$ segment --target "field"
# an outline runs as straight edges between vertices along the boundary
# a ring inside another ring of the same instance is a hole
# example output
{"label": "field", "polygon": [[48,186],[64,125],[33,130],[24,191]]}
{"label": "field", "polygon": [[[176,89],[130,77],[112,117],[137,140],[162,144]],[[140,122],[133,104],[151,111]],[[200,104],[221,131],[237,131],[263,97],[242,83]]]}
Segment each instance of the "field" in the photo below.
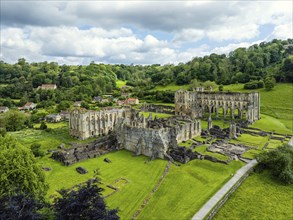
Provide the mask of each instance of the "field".
{"label": "field", "polygon": [[214,218],[215,220],[230,219],[236,220],[237,219],[293,219],[293,204],[292,200],[293,192],[293,186],[288,186],[282,185],[276,181],[272,180],[267,172],[261,173],[255,173],[251,174],[248,178],[232,195]]}
{"label": "field", "polygon": [[[63,188],[69,188],[88,179],[92,178],[94,174],[94,170],[98,169],[100,173],[100,177],[103,183],[103,188],[107,188],[104,193],[106,196],[110,190],[106,186],[107,184],[111,184],[116,180],[120,178],[125,178],[129,183],[122,184],[118,191],[106,199],[107,205],[112,208],[116,208],[119,207],[119,216],[123,219],[130,219],[133,214],[143,201],[144,199],[154,186],[163,172],[167,161],[161,160],[156,160],[149,162],[149,158],[142,156],[134,157],[132,153],[124,150],[122,151],[114,152],[100,157],[83,161],[67,167],[47,157],[43,158],[40,162],[43,167],[49,167],[53,170],[46,172],[47,182],[51,185],[47,196],[57,195],[56,190]],[[77,173],[74,168],[81,166],[87,169],[89,173],[82,175]],[[105,158],[109,158],[112,163],[107,163],[102,160]]]}
{"label": "field", "polygon": [[168,174],[160,187],[143,211],[138,217],[138,219],[190,219],[200,208],[223,184],[230,179],[231,175],[243,165],[243,163],[234,161],[228,165],[216,163],[208,161],[193,160],[187,164],[181,165],[180,167],[172,165]]}

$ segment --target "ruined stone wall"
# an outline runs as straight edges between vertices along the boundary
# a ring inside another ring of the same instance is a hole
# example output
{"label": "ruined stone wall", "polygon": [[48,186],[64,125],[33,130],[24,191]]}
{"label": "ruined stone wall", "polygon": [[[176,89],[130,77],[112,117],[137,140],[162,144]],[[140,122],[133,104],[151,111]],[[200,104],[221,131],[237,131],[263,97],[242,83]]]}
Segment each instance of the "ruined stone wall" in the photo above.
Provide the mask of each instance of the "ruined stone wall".
{"label": "ruined stone wall", "polygon": [[176,135],[171,128],[167,128],[155,129],[149,128],[131,127],[124,125],[117,133],[118,143],[126,149],[133,152],[137,155],[144,155],[153,158],[160,158],[164,159],[169,147],[173,145],[173,144],[177,144],[176,139]]}
{"label": "ruined stone wall", "polygon": [[146,118],[138,112],[130,108],[125,109],[114,109],[106,111],[101,111],[97,112],[93,111],[84,111],[76,109],[70,114],[70,134],[83,140],[95,136],[108,135],[112,130],[117,138],[119,146],[136,153],[138,155],[142,154],[154,158],[165,158],[168,148],[177,146],[177,143],[188,140],[201,134],[200,120],[191,120],[189,116],[175,116],[167,118],[152,118],[152,115]]}
{"label": "ruined stone wall", "polygon": [[245,93],[229,92],[200,92],[179,90],[175,94],[175,115],[188,115],[194,118],[199,118],[203,117],[206,112],[210,113],[216,113],[217,117],[220,109],[223,109],[224,119],[227,115],[229,109],[232,118],[234,118],[236,109],[238,112],[238,117],[242,119],[245,112],[246,114],[246,120],[251,123],[255,121],[260,119],[260,96],[258,92]]}
{"label": "ruined stone wall", "polygon": [[82,140],[92,137],[100,136],[109,134],[114,128],[118,118],[127,118],[129,121],[129,115],[127,110],[123,109],[116,109],[97,111],[85,111],[78,109],[74,109],[70,114],[69,124],[70,134],[71,135],[78,138]]}
{"label": "ruined stone wall", "polygon": [[181,121],[181,123],[183,123],[176,127],[176,139],[178,143],[181,143],[182,141],[186,141],[200,135],[201,133],[201,128],[200,121],[198,120],[191,120],[189,121]]}

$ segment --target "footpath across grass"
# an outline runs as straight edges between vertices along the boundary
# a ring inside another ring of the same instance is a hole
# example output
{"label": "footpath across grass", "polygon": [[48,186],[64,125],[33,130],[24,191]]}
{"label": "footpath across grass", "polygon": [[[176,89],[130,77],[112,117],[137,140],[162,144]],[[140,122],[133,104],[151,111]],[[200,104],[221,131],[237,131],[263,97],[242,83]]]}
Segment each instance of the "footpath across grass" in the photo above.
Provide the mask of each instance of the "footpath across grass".
{"label": "footpath across grass", "polygon": [[289,219],[293,219],[293,185],[288,185],[290,186],[283,185],[276,181],[271,179],[268,172],[264,172],[262,173],[254,173],[250,175],[238,189],[234,192],[215,217],[214,220],[231,219],[235,220],[240,219],[277,219],[282,220]]}

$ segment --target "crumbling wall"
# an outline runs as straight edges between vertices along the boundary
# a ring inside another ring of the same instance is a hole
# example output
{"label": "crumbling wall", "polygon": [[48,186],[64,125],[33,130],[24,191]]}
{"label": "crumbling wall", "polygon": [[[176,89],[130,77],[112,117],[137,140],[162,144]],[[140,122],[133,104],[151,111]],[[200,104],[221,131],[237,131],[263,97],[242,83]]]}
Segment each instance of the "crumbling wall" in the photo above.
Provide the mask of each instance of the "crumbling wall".
{"label": "crumbling wall", "polygon": [[91,158],[95,158],[99,156],[119,149],[119,146],[115,134],[112,134],[107,136],[98,139],[93,142],[85,144],[73,144],[74,146],[70,148],[64,149],[60,149],[52,153],[52,158],[63,163],[63,164],[67,166],[83,160]]}
{"label": "crumbling wall", "polygon": [[169,147],[175,144],[177,144],[176,139],[176,134],[173,128],[166,128],[154,129],[150,128],[132,127],[124,125],[117,132],[117,137],[119,144],[128,150],[133,152],[137,155],[145,155],[152,158],[159,158],[164,159]]}
{"label": "crumbling wall", "polygon": [[260,96],[258,92],[245,93],[233,92],[206,92],[190,91],[178,90],[175,94],[175,115],[188,115],[194,118],[199,118],[203,117],[207,113],[216,113],[217,118],[221,108],[223,111],[224,117],[225,119],[229,111],[233,120],[235,116],[234,114],[237,109],[238,111],[238,118],[242,119],[246,112],[246,119],[249,123],[253,123],[255,121],[260,119]]}

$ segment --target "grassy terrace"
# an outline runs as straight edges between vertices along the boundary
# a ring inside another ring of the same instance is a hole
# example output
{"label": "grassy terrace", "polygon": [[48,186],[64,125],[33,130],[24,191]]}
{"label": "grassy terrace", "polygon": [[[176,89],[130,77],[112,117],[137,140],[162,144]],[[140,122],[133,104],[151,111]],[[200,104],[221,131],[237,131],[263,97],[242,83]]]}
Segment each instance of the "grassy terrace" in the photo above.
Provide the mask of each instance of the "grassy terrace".
{"label": "grassy terrace", "polygon": [[214,218],[215,220],[230,219],[236,220],[239,219],[293,219],[293,205],[292,201],[293,191],[293,185],[289,186],[283,185],[276,181],[271,179],[271,178],[267,172],[261,173],[255,173],[251,174],[239,188],[232,195]]}

